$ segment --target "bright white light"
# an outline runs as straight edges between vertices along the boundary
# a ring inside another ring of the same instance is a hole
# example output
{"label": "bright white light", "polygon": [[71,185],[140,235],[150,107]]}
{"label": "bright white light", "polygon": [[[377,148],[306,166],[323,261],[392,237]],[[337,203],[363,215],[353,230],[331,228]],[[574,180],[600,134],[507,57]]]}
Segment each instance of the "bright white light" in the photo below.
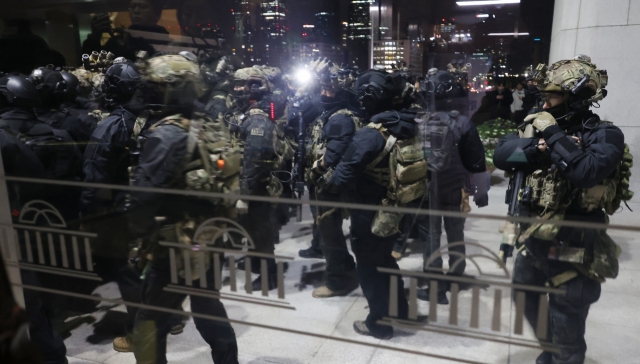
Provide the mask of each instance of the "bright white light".
{"label": "bright white light", "polygon": [[309,70],[305,69],[300,69],[296,72],[295,76],[296,80],[301,84],[305,84],[309,83],[312,79],[313,75]]}
{"label": "bright white light", "polygon": [[488,18],[489,16],[489,14],[478,14],[477,13],[476,18]]}
{"label": "bright white light", "polygon": [[489,33],[488,36],[514,36],[518,35],[518,36],[522,35],[524,36],[528,36],[529,34],[528,32],[524,32],[522,33]]}
{"label": "bright white light", "polygon": [[519,4],[521,0],[482,0],[480,1],[459,1],[458,0],[457,5],[462,6],[478,6],[491,5],[512,4]]}

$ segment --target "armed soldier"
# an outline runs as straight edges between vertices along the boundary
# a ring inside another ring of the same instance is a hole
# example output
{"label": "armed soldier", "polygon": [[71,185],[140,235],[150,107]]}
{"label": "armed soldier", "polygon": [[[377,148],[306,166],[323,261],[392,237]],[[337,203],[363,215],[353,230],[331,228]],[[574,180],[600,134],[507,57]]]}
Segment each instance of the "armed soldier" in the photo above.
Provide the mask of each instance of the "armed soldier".
{"label": "armed soldier", "polygon": [[[509,135],[501,141],[495,152],[494,161],[496,166],[507,171],[524,171],[525,178],[522,186],[513,186],[519,197],[520,215],[537,217],[547,220],[570,220],[603,224],[608,221],[607,214],[613,214],[620,206],[621,201],[629,199],[628,183],[631,156],[625,152],[624,135],[617,127],[601,119],[588,109],[606,96],[607,72],[597,68],[587,56],[578,56],[574,59],[555,62],[548,70],[546,65],[539,65],[535,76],[544,101],[543,111],[524,118],[537,134],[533,137]],[[514,271],[513,283],[542,286],[546,284],[565,290],[565,294],[550,294],[549,303],[550,324],[546,335],[560,351],[556,353],[544,352],[538,357],[536,363],[584,363],[586,347],[584,337],[586,320],[590,305],[599,300],[602,282],[617,275],[619,247],[608,237],[605,230],[556,226],[552,224],[520,224],[520,229],[514,233],[518,250]],[[535,327],[538,317],[539,294],[525,292],[525,314],[529,322]]]}
{"label": "armed soldier", "polygon": [[[142,79],[136,66],[131,63],[119,63],[110,67],[105,73],[102,88],[105,95],[106,106],[111,112],[98,126],[92,134],[84,156],[83,170],[86,182],[94,183],[129,185],[129,168],[134,158],[138,136],[146,126],[147,113],[140,115],[145,105],[134,95],[142,83]],[[116,210],[116,205],[125,199],[124,192],[89,188],[84,188],[81,195],[80,206],[84,229],[98,233],[93,247],[95,271],[106,282],[115,281],[124,301],[141,303],[142,283],[140,279],[142,267],[134,266],[130,267],[128,263],[129,245],[134,239],[127,229],[121,228],[127,225],[127,218],[122,212]],[[114,338],[113,345],[115,350],[121,352],[133,352],[132,334],[137,307],[127,306],[127,319],[125,323],[126,336]],[[179,316],[174,316],[171,334],[181,333],[184,326]]]}
{"label": "armed soldier", "polygon": [[[279,70],[265,67],[255,66],[235,71],[235,104],[239,106],[240,117],[236,117],[232,127],[244,149],[242,171],[240,179],[240,192],[244,195],[279,197],[283,194],[284,187],[280,180],[273,173],[284,170],[286,161],[291,161],[294,153],[292,148],[285,138],[284,124],[276,121],[286,115],[286,98],[276,90],[274,82]],[[276,218],[282,214],[281,207],[269,202],[238,200],[237,205],[240,223],[245,227],[252,238],[257,252],[273,254],[275,250],[274,239],[283,223]],[[269,258],[267,262],[269,290],[277,288],[277,266],[274,258]],[[239,269],[251,269],[253,273],[260,273],[259,260],[253,259],[251,267],[245,267],[243,262],[239,263]],[[261,276],[253,282],[254,289],[258,291],[261,287]]]}
{"label": "armed soldier", "polygon": [[[311,155],[312,161],[309,165],[309,172],[310,180],[314,183],[330,169],[335,168],[348,148],[355,133],[361,126],[357,102],[352,95],[340,86],[338,78],[338,67],[326,61],[316,66],[315,70],[320,79],[321,89],[321,103],[324,113],[315,121],[312,146],[308,151]],[[342,228],[343,222],[343,210],[318,206],[316,222],[319,234],[321,247],[327,262],[324,285],[315,289],[312,294],[314,298],[323,298],[347,295],[358,287],[355,262],[348,250]],[[320,201],[340,201],[340,195],[325,191],[314,191],[315,198]]]}
{"label": "armed soldier", "polygon": [[[427,168],[415,121],[416,113],[407,109],[410,104],[406,80],[399,74],[390,74],[376,70],[370,70],[360,75],[354,88],[371,121],[368,125],[356,132],[340,163],[322,177],[327,183],[320,188],[332,192],[341,192],[349,197],[350,202],[383,206],[402,206],[423,196],[426,190],[426,178]],[[390,339],[393,335],[393,327],[377,323],[389,313],[390,281],[387,274],[379,272],[378,268],[398,269],[397,263],[391,255],[402,214],[386,211],[367,211],[351,209],[351,246],[356,258],[359,281],[370,308],[370,312],[366,320],[354,322],[354,329],[357,333],[383,339]],[[398,318],[407,319],[408,306],[401,279],[397,288]]]}
{"label": "armed soldier", "polygon": [[[139,160],[133,171],[131,185],[141,187],[176,188],[225,193],[237,193],[238,176],[240,155],[232,147],[228,130],[224,124],[214,122],[201,113],[193,112],[194,102],[204,91],[204,84],[197,64],[194,59],[186,55],[164,55],[152,58],[141,66],[145,90],[144,101],[150,106],[149,128],[140,134],[141,150]],[[179,309],[187,295],[163,290],[170,280],[170,262],[168,248],[161,246],[159,240],[185,243],[187,248],[196,243],[194,233],[201,222],[214,217],[233,217],[232,202],[227,203],[217,200],[163,195],[150,192],[133,192],[123,207],[129,212],[129,225],[133,234],[145,238],[149,245],[146,249],[153,257],[146,270],[142,304]],[[166,339],[172,325],[171,314],[150,309],[139,309],[136,315],[133,345],[137,363],[166,363]],[[234,331],[229,323],[194,317],[195,326],[211,348],[214,363],[238,364],[237,345]],[[226,310],[218,299],[191,294],[190,299],[192,312],[227,318]],[[208,264],[202,277],[198,271],[178,267],[179,283],[184,285],[187,278],[197,286],[200,280],[207,280],[207,287],[214,287],[213,270]],[[161,212],[166,216],[161,225],[155,220]],[[189,249],[183,249],[181,254],[191,254]],[[205,261],[211,262],[211,257],[205,257]],[[194,262],[199,258],[192,256]]]}

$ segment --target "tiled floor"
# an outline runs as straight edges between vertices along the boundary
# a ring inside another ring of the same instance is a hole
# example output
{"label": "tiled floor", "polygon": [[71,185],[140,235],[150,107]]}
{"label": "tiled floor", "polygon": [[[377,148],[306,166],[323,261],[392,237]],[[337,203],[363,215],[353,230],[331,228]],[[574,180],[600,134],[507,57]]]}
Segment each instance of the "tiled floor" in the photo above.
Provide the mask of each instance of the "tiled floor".
{"label": "tiled floor", "polygon": [[[300,259],[297,255],[298,250],[308,246],[311,236],[298,234],[312,222],[306,208],[305,221],[288,225],[281,234],[282,243],[276,247],[277,254],[295,257],[286,275],[286,300],[295,307],[294,311],[232,301],[225,302],[230,318],[248,323],[234,325],[237,336],[241,363],[341,364],[436,363],[533,363],[540,350],[504,343],[487,340],[497,332],[491,330],[491,317],[495,286],[480,292],[480,327],[469,331],[479,333],[482,338],[471,338],[420,330],[399,329],[390,341],[382,341],[357,335],[352,328],[353,321],[366,318],[367,305],[360,288],[348,296],[319,300],[311,297],[312,285],[300,285],[303,269],[311,270],[311,265],[321,261]],[[610,235],[624,247],[619,278],[604,284],[600,301],[592,306],[587,326],[588,363],[640,363],[640,317],[637,313],[640,306],[640,281],[635,276],[640,270],[640,234],[620,231],[610,231]],[[66,341],[70,363],[99,363],[120,364],[135,363],[134,354],[113,352],[111,345],[116,326],[124,319],[122,306],[83,318]],[[168,360],[173,363],[212,363],[208,347],[195,328],[189,321],[183,334],[168,337]],[[466,226],[466,239],[496,251],[502,236],[497,231],[500,222],[480,219],[468,219]],[[506,184],[495,171],[494,181],[499,183],[490,190],[490,206],[473,212],[500,215],[506,214],[506,207],[503,203]],[[513,334],[513,311],[509,289],[504,288],[501,302],[501,336],[521,338]],[[471,291],[462,291],[460,295],[458,327],[469,328],[471,305]],[[417,270],[422,266],[421,254],[413,254],[400,260],[401,269]],[[613,218],[612,223],[637,225],[640,212],[633,213],[625,212]],[[439,305],[436,322],[427,327],[448,327],[449,306]],[[110,284],[100,288],[98,293],[105,297],[118,297],[116,286]],[[495,263],[487,260],[478,260],[479,266],[484,272],[499,273]],[[255,327],[252,323],[306,332],[310,335],[290,333],[280,330]],[[419,301],[419,315],[429,314],[429,303]],[[472,265],[467,264],[467,273],[474,276],[478,273]],[[525,339],[533,338],[531,329],[525,324]],[[469,254],[481,249],[475,247],[467,249]],[[188,310],[188,299],[183,307]],[[348,222],[344,226],[347,233]]]}

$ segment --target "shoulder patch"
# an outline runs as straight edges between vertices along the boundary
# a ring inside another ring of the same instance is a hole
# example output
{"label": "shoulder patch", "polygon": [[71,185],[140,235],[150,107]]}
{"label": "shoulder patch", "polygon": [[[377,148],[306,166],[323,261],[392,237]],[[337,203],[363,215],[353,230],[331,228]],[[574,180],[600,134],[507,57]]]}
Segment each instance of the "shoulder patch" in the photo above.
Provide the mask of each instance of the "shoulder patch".
{"label": "shoulder patch", "polygon": [[251,130],[251,135],[254,136],[264,136],[264,130],[260,128],[254,128],[252,129]]}

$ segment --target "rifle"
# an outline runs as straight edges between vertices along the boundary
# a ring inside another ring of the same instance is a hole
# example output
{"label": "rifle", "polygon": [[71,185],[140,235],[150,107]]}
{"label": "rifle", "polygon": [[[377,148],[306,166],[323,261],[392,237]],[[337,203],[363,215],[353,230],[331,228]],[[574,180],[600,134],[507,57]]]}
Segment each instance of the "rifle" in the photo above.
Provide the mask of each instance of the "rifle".
{"label": "rifle", "polygon": [[[304,179],[305,171],[305,142],[306,144],[304,119],[301,111],[300,110],[300,102],[296,100],[293,102],[293,106],[296,110],[298,120],[297,147],[292,175],[292,189],[297,196],[300,200],[304,194],[305,183]],[[297,205],[296,217],[296,221],[299,222],[302,220],[302,205]]]}
{"label": "rifle", "polygon": [[[509,205],[508,212],[508,216],[514,217],[523,216],[528,216],[529,213],[526,202],[530,200],[531,190],[525,186],[526,182],[526,175],[524,170],[517,170],[510,180],[509,186],[507,190],[505,202]],[[508,221],[505,227],[498,257],[505,263],[507,258],[512,256],[516,242],[521,230],[520,224],[516,222]],[[520,137],[527,138],[533,138],[535,135],[534,127],[530,124],[526,124]]]}

